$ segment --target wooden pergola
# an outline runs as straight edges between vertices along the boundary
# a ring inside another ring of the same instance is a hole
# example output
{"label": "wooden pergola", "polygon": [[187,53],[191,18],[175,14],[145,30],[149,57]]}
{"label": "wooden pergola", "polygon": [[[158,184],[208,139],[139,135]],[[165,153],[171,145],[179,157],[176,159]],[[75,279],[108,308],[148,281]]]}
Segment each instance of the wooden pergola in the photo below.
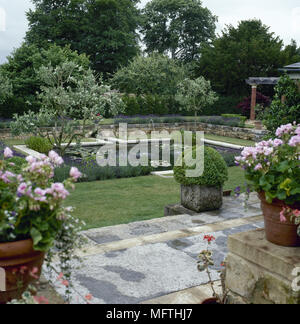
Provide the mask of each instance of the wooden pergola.
{"label": "wooden pergola", "polygon": [[[260,85],[275,85],[278,83],[279,79],[278,77],[251,77],[246,80],[246,83],[250,85],[252,87],[251,102],[251,109],[250,118],[251,120],[255,120],[256,115],[255,113],[255,109],[257,101],[257,86]],[[300,62],[290,65],[286,66],[283,68],[278,70],[289,74],[290,78],[295,80],[297,81],[299,86],[299,91],[300,89]]]}

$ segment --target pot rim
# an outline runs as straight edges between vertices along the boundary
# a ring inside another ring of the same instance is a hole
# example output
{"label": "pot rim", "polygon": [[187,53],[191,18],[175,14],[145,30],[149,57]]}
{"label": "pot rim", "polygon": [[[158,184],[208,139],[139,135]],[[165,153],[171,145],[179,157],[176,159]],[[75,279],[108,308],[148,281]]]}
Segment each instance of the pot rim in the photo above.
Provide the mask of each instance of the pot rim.
{"label": "pot rim", "polygon": [[296,203],[292,205],[289,205],[287,204],[283,201],[276,198],[275,198],[271,204],[267,202],[264,191],[260,191],[262,192],[257,192],[258,194],[259,199],[263,202],[267,204],[279,207],[288,207],[292,209],[300,209],[300,203]]}
{"label": "pot rim", "polygon": [[40,253],[39,251],[35,251],[33,248],[33,241],[31,238],[29,239],[17,241],[12,242],[0,243],[0,259],[14,258],[20,256],[28,255],[31,254]]}

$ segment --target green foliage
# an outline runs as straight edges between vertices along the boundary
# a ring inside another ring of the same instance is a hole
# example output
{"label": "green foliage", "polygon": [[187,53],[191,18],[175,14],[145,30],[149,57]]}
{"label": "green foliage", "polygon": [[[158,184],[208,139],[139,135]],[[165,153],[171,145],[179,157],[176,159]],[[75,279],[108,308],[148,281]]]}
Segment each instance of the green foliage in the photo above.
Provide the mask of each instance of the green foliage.
{"label": "green foliage", "polygon": [[[182,166],[174,166],[174,176],[176,181],[181,184],[186,185],[198,185],[213,186],[217,186],[221,187],[228,179],[228,169],[226,164],[222,156],[214,149],[209,147],[204,147],[204,171],[202,176],[196,178],[186,177],[186,171],[194,169],[196,165],[192,166],[187,166],[183,155],[183,162]],[[193,147],[192,155],[194,159],[196,156],[196,151],[197,147]]]}
{"label": "green foliage", "polygon": [[175,98],[180,104],[182,110],[195,112],[195,114],[202,111],[205,107],[213,105],[217,100],[218,98],[215,92],[212,91],[210,81],[206,81],[203,77],[200,77],[195,80],[186,79],[179,84],[177,93]]}
{"label": "green foliage", "polygon": [[135,57],[133,61],[126,67],[119,69],[112,79],[112,85],[122,92],[139,95],[146,94],[172,96],[176,93],[177,84],[185,78],[187,72],[185,68],[174,60],[162,55],[154,53],[147,57],[139,56]]}
{"label": "green foliage", "polygon": [[286,46],[282,54],[283,54],[284,60],[285,60],[285,64],[284,65],[292,64],[293,63],[300,62],[300,46],[299,48],[295,40],[292,40],[290,44]]}
{"label": "green foliage", "polygon": [[275,134],[279,137],[274,140],[265,141],[257,144],[255,148],[245,148],[241,156],[237,160],[245,171],[246,180],[250,180],[257,192],[265,192],[266,198],[269,203],[272,203],[275,198],[285,202],[286,205],[292,205],[300,202],[300,179],[299,156],[299,144],[300,124],[295,126],[288,124],[280,127]]}
{"label": "green foliage", "polygon": [[180,108],[177,102],[172,97],[155,95],[142,95],[138,96],[132,95],[124,95],[123,100],[125,104],[125,113],[127,116],[142,115],[160,115],[173,114],[179,112]]}
{"label": "green foliage", "polygon": [[26,160],[23,158],[15,156],[15,157],[10,158],[9,161],[10,165],[8,165],[7,169],[11,172],[17,174],[21,173],[21,171],[24,165],[26,165]]}
{"label": "green foliage", "polygon": [[27,146],[29,148],[43,154],[48,154],[53,148],[53,147],[46,138],[45,138],[38,136],[33,136],[31,137],[25,141],[25,143]]}
{"label": "green foliage", "polygon": [[[153,169],[150,167],[139,166],[137,167],[128,166],[124,167],[118,167],[120,166],[112,167],[109,166],[105,167],[101,167],[96,165],[88,164],[78,166],[77,164],[76,167],[83,173],[83,177],[80,180],[80,182],[88,182],[112,179],[130,178],[149,175]],[[71,166],[67,165],[63,165],[55,170],[55,174],[54,179],[55,182],[61,182],[68,178]]]}
{"label": "green foliage", "polygon": [[[48,139],[49,143],[63,154],[75,139],[79,143],[82,138],[85,137],[87,130],[85,126],[93,124],[96,131],[103,114],[108,111],[114,116],[123,111],[124,105],[118,93],[111,91],[110,86],[98,85],[97,80],[90,69],[87,70],[71,61],[67,61],[57,67],[47,66],[42,66],[37,73],[42,84],[41,89],[42,92],[38,95],[42,105],[40,112],[34,113],[30,111],[22,116],[14,115],[15,120],[11,125],[12,132],[17,135],[21,133],[34,133],[40,136]],[[50,129],[43,131],[40,127],[45,125],[49,125],[51,122],[56,124]]]}
{"label": "green foliage", "polygon": [[139,19],[139,12],[136,6],[137,0],[61,0],[57,1],[49,0],[32,0],[35,8],[27,13],[27,17],[29,22],[29,30],[26,35],[26,39],[30,44],[34,44],[42,48],[47,47],[48,43],[55,44],[62,46],[69,45],[74,50],[86,54],[91,58],[92,66],[98,73],[113,73],[121,65],[125,65],[139,52],[137,30]]}
{"label": "green foliage", "polygon": [[227,26],[223,31],[221,36],[214,41],[212,45],[204,48],[196,71],[196,75],[202,75],[212,82],[214,90],[221,94],[239,96],[249,94],[249,87],[245,81],[249,77],[254,76],[273,77],[278,75],[278,68],[281,68],[286,62],[282,54],[283,42],[271,32],[269,27],[265,26],[260,20],[248,20],[246,21],[241,21],[236,28],[231,25]]}
{"label": "green foliage", "polygon": [[229,118],[227,119],[235,118],[240,119],[240,125],[238,126],[243,127],[244,127],[247,120],[247,117],[243,116],[239,114],[222,114],[221,117],[224,117],[225,119]]}
{"label": "green foliage", "polygon": [[[263,114],[263,123],[272,134],[274,134],[277,128],[281,125],[295,122],[298,123],[300,122],[300,92],[298,87],[295,81],[291,80],[286,74],[285,76],[281,77],[278,83],[275,88],[275,96],[270,107],[267,108]],[[284,103],[282,103],[282,99],[283,95],[285,98]]]}
{"label": "green foliage", "polygon": [[90,64],[89,60],[86,55],[78,55],[78,53],[71,50],[69,46],[62,48],[55,45],[48,46],[47,49],[42,49],[37,46],[23,43],[21,47],[15,50],[8,58],[8,62],[0,66],[0,74],[2,73],[7,76],[12,86],[13,95],[6,99],[4,103],[0,105],[0,113],[2,117],[11,118],[15,113],[22,114],[31,110],[36,112],[41,108],[40,101],[36,98],[36,94],[40,89],[41,82],[37,74],[37,72],[41,66],[48,66],[50,63],[54,68],[66,61],[71,61],[87,69]]}
{"label": "green foliage", "polygon": [[144,40],[148,54],[157,51],[163,54],[171,54],[171,58],[176,58],[185,61],[191,61],[197,57],[203,45],[209,43],[215,36],[216,23],[217,19],[207,8],[202,7],[202,1],[196,0],[153,0],[148,2],[143,12],[143,20],[141,29],[144,36]]}
{"label": "green foliage", "polygon": [[218,116],[223,114],[226,113],[236,114],[240,112],[240,111],[237,107],[238,103],[240,102],[242,98],[241,97],[233,96],[227,96],[219,95],[218,99],[214,104],[203,109],[202,115],[209,116]]}
{"label": "green foliage", "polygon": [[12,93],[12,87],[10,82],[7,77],[6,77],[0,72],[0,104],[4,102],[7,98],[11,97]]}

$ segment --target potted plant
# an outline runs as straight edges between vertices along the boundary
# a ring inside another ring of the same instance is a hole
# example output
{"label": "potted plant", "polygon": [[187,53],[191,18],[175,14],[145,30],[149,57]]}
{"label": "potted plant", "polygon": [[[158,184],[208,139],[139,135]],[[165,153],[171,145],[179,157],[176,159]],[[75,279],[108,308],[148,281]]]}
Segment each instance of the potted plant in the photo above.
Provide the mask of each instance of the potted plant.
{"label": "potted plant", "polygon": [[39,278],[45,255],[53,245],[61,249],[57,251],[61,258],[61,264],[68,278],[69,274],[67,268],[77,241],[76,228],[78,222],[70,215],[71,207],[62,207],[63,202],[69,194],[67,188],[74,188],[74,183],[81,175],[77,168],[72,168],[70,172],[70,178],[63,183],[54,183],[52,179],[54,174],[54,168],[63,163],[62,158],[52,150],[48,156],[44,155],[39,159],[29,156],[17,173],[15,165],[12,161],[13,153],[8,147],[4,151],[4,158],[0,160],[0,268],[5,270],[6,287],[4,291],[0,292],[0,303],[6,303],[11,300],[20,298],[30,283]]}
{"label": "potted plant", "polygon": [[245,169],[246,177],[253,185],[261,201],[261,205],[265,220],[265,227],[267,240],[278,245],[294,247],[300,246],[300,141],[300,125],[295,123],[281,126],[276,130],[276,138],[257,143],[255,147],[248,147],[244,149],[240,157],[237,158],[237,162]]}
{"label": "potted plant", "polygon": [[[199,258],[198,265],[198,270],[201,272],[206,272],[208,277],[212,293],[212,297],[202,301],[202,304],[227,304],[228,302],[228,290],[226,289],[225,282],[225,272],[221,271],[220,270],[221,276],[221,282],[222,294],[217,293],[217,291],[215,288],[215,283],[212,278],[211,272],[210,271],[210,267],[214,266],[215,264],[212,257],[212,252],[208,249],[201,252],[198,257]],[[205,235],[204,237],[204,241],[206,241],[208,245],[209,246],[215,239],[215,237],[211,235]],[[221,264],[222,267],[226,264]]]}
{"label": "potted plant", "polygon": [[197,147],[193,147],[190,152],[186,152],[183,156],[181,166],[174,166],[174,176],[176,181],[181,184],[181,205],[196,212],[200,212],[221,209],[223,202],[223,185],[228,178],[228,168],[223,158],[215,149],[208,147],[204,147],[204,170],[202,174],[196,177],[189,177],[186,171],[195,169],[195,165],[189,165],[192,163],[187,163],[184,155],[190,154],[195,160]]}

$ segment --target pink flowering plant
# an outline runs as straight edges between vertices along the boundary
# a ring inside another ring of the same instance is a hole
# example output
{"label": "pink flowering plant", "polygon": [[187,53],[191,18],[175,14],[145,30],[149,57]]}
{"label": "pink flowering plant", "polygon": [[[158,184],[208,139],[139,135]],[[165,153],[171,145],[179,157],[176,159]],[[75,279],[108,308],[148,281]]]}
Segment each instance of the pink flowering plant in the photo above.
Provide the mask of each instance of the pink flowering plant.
{"label": "pink flowering plant", "polygon": [[254,185],[254,189],[258,192],[265,192],[266,199],[268,203],[272,203],[276,199],[284,202],[286,206],[281,214],[281,221],[285,220],[288,215],[296,224],[300,224],[300,210],[289,208],[300,201],[300,124],[293,123],[281,126],[276,130],[276,138],[258,143],[253,147],[248,147],[244,149],[240,157],[236,159],[237,163],[241,165],[245,171],[247,179]]}
{"label": "pink flowering plant", "polygon": [[10,171],[13,164],[11,161],[13,154],[9,148],[4,149],[4,158],[0,160],[0,243],[17,241],[32,238],[35,250],[47,252],[52,246],[65,227],[70,227],[70,223],[75,223],[70,213],[71,209],[62,206],[63,201],[69,196],[69,190],[74,188],[74,184],[81,175],[77,168],[72,168],[70,172],[70,178],[62,183],[54,183],[52,179],[54,175],[54,169],[63,163],[63,159],[55,152],[51,151],[48,156],[44,155],[39,159],[28,156],[19,173],[17,174]]}

